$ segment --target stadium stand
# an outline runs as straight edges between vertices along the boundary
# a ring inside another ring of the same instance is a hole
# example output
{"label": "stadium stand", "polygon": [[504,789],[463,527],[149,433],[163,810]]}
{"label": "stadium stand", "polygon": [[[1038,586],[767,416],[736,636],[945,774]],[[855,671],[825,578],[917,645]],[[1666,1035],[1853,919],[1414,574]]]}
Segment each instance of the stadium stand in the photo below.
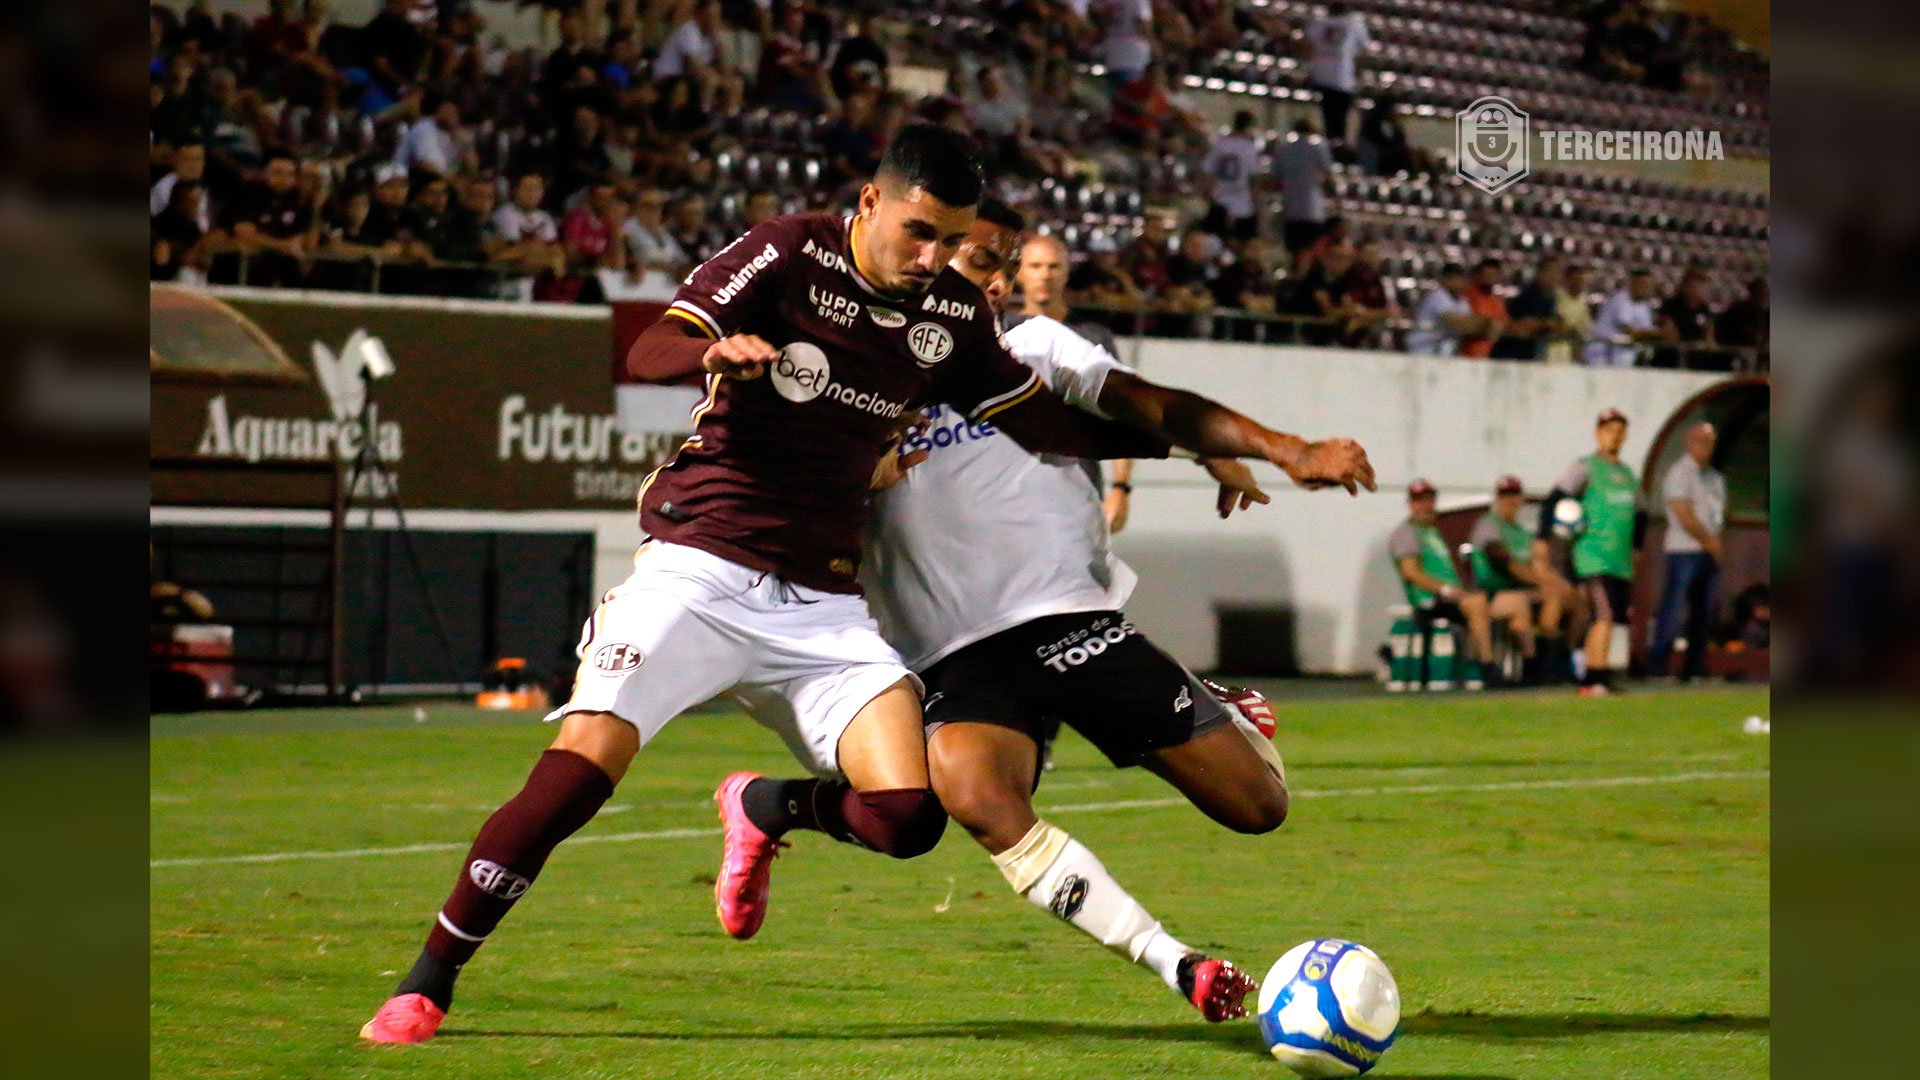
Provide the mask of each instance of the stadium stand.
{"label": "stadium stand", "polygon": [[[502,4],[384,0],[361,22],[336,20],[328,3],[275,0],[254,18],[196,3],[152,6],[153,279],[581,302],[659,294],[718,245],[767,214],[843,206],[900,124],[921,117],[974,132],[1005,196],[1076,253],[1114,246],[1138,298],[1105,317],[1123,332],[1402,347],[1410,314],[1449,264],[1503,263],[1502,297],[1520,293],[1528,270],[1548,255],[1587,269],[1589,311],[1639,268],[1654,272],[1659,307],[1691,272],[1708,317],[1733,307],[1745,332],[1721,343],[1710,330],[1638,349],[1636,362],[1744,369],[1766,366],[1763,306],[1770,213],[1765,191],[1537,165],[1525,183],[1492,196],[1454,177],[1447,151],[1406,141],[1405,128],[1438,125],[1485,92],[1512,94],[1547,128],[1717,131],[1729,156],[1765,157],[1768,145],[1766,61],[1694,15],[1658,16],[1622,0],[1585,7],[1545,0],[1361,0],[1348,6],[1372,38],[1358,64],[1357,138],[1329,144],[1326,216],[1336,235],[1288,254],[1211,235],[1186,242],[1209,206],[1200,162],[1234,110],[1254,111],[1260,177],[1289,140],[1322,138],[1292,123],[1313,113],[1304,32],[1325,8],[1295,0],[878,0],[848,5],[746,0],[591,0],[545,4],[534,35],[489,30]],[[1357,333],[1325,313],[1352,295],[1386,312]],[[1313,266],[1331,247],[1344,271],[1330,284]],[[1539,345],[1495,355],[1580,355]],[[1211,290],[1213,310],[1193,310],[1193,289]],[[1278,187],[1256,191],[1264,208],[1278,204]]]}

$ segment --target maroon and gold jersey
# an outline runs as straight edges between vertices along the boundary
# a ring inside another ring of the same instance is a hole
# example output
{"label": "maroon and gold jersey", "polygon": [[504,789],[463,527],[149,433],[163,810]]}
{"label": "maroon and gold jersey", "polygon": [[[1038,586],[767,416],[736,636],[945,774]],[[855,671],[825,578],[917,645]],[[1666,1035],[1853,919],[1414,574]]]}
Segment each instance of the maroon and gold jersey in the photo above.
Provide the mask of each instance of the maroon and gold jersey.
{"label": "maroon and gold jersey", "polygon": [[1125,436],[1060,403],[1000,342],[994,314],[982,293],[956,272],[945,268],[924,294],[888,295],[873,287],[858,267],[851,238],[857,219],[807,213],[771,218],[735,241],[689,275],[667,312],[709,338],[751,333],[784,350],[765,377],[750,380],[709,376],[690,441],[641,487],[641,526],[652,537],[699,548],[747,567],[771,571],[797,584],[834,592],[859,592],[855,579],[871,473],[907,414],[935,401],[951,403],[976,424],[991,418],[1028,446],[1084,456],[1163,456],[1167,446],[1145,435]]}

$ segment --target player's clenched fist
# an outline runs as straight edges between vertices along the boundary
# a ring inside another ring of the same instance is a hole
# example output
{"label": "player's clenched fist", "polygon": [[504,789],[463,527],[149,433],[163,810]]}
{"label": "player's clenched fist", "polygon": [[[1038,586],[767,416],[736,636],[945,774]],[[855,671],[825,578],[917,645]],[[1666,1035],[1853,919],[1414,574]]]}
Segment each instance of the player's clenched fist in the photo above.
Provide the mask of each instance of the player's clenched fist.
{"label": "player's clenched fist", "polygon": [[748,380],[763,376],[780,354],[780,350],[758,336],[749,334],[736,334],[717,340],[710,345],[703,356],[702,365],[707,372],[737,379]]}
{"label": "player's clenched fist", "polygon": [[1308,488],[1343,487],[1351,494],[1357,494],[1362,487],[1369,491],[1377,491],[1374,471],[1363,448],[1352,439],[1336,438],[1306,444],[1283,468],[1296,483]]}

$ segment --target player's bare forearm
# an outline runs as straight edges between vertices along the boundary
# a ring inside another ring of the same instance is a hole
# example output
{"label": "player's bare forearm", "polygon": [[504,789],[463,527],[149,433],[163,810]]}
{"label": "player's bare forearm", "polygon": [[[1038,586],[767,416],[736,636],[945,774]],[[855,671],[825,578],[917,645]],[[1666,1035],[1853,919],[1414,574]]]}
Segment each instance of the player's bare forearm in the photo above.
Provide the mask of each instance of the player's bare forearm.
{"label": "player's bare forearm", "polygon": [[1683,499],[1670,500],[1668,505],[1671,517],[1697,542],[1708,546],[1715,539],[1695,513],[1691,502]]}
{"label": "player's bare forearm", "polygon": [[1348,438],[1311,442],[1297,435],[1269,429],[1234,410],[1195,393],[1156,385],[1130,373],[1117,371],[1109,374],[1098,401],[1107,414],[1157,433],[1175,445],[1207,457],[1260,458],[1279,466],[1297,483],[1310,488],[1339,486],[1357,494],[1359,489],[1376,490],[1374,471],[1362,447]]}
{"label": "player's bare forearm", "polygon": [[1105,460],[1124,458],[1166,458],[1171,448],[1160,436],[1131,424],[1097,417],[1069,405],[1042,385],[1037,392],[1012,408],[993,415],[990,420],[1029,452]]}
{"label": "player's bare forearm", "polygon": [[1267,429],[1243,415],[1198,394],[1157,385],[1126,372],[1116,371],[1109,373],[1099,397],[1100,407],[1110,416],[1161,435],[1175,445],[1207,457],[1259,457],[1281,464],[1279,457],[1296,457],[1306,440]]}
{"label": "player's bare forearm", "polygon": [[1455,587],[1449,583],[1445,582],[1424,570],[1416,559],[1409,557],[1402,557],[1397,563],[1404,580],[1414,587],[1445,597],[1450,598],[1454,595]]}

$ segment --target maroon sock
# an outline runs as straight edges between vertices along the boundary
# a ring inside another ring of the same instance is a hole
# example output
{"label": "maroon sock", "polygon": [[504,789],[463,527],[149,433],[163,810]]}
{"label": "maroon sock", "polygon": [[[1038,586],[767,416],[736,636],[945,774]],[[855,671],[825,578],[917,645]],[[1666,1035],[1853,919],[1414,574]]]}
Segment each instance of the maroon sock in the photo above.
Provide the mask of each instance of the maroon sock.
{"label": "maroon sock", "polygon": [[612,794],[613,784],[601,767],[575,752],[550,749],[542,754],[521,790],[488,819],[474,840],[451,895],[440,912],[426,944],[426,951],[442,962],[456,967],[467,961],[533,881],[556,846],[588,822]]}

